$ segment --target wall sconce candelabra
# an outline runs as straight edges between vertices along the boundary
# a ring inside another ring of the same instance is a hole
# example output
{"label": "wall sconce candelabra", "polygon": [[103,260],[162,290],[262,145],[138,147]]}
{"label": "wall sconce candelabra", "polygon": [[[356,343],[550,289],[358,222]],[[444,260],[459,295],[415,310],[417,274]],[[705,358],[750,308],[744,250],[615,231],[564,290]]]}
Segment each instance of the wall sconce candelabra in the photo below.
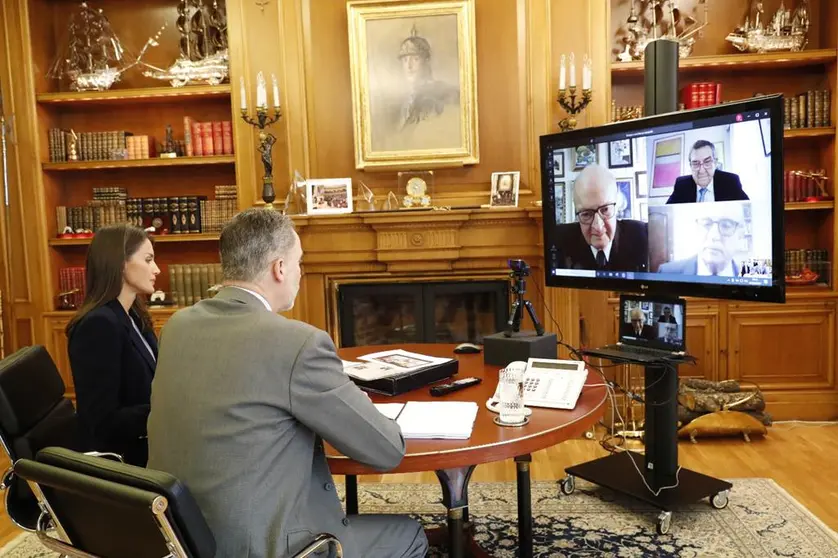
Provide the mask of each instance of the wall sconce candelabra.
{"label": "wall sconce candelabra", "polygon": [[249,117],[247,105],[247,94],[243,76],[241,80],[241,116],[244,121],[258,129],[259,144],[258,148],[264,168],[262,198],[266,205],[266,209],[273,209],[273,202],[277,196],[273,185],[272,166],[272,149],[277,137],[264,129],[279,120],[281,116],[279,89],[276,77],[272,75],[273,95],[273,116],[269,116],[268,109],[266,81],[261,71],[257,75],[256,118]]}
{"label": "wall sconce candelabra", "polygon": [[576,115],[586,108],[592,99],[592,93],[591,84],[592,80],[591,61],[585,54],[583,61],[582,70],[582,84],[581,99],[577,100],[575,56],[573,52],[569,56],[570,73],[569,88],[567,84],[567,75],[566,56],[562,53],[560,67],[558,102],[567,112],[569,116],[559,121],[559,128],[563,132],[575,129],[577,122]]}

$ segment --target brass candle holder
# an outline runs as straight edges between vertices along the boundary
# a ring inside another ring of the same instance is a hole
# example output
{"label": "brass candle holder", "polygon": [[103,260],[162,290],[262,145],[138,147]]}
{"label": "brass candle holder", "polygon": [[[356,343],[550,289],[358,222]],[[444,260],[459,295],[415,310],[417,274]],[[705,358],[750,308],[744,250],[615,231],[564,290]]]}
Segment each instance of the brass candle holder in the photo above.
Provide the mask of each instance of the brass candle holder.
{"label": "brass candle holder", "polygon": [[559,121],[559,125],[560,131],[564,132],[575,129],[577,122],[576,115],[586,108],[592,99],[592,89],[581,89],[582,97],[577,101],[577,86],[571,86],[566,89],[559,89],[558,96],[558,102],[562,108],[566,110],[569,116]]}
{"label": "brass candle holder", "polygon": [[279,106],[273,107],[274,115],[269,117],[267,106],[256,106],[256,119],[250,117],[246,108],[241,108],[241,116],[244,121],[258,129],[259,144],[258,148],[264,168],[262,198],[266,205],[266,209],[273,209],[273,203],[276,197],[275,189],[273,185],[272,166],[272,147],[276,141],[276,137],[272,133],[265,131],[265,128],[277,122],[281,117],[281,111]]}

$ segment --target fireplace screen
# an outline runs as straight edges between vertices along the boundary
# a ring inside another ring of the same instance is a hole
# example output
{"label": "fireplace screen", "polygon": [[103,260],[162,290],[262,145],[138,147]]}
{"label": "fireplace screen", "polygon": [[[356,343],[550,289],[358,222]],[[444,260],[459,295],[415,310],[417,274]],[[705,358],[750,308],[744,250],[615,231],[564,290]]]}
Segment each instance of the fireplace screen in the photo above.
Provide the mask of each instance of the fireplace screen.
{"label": "fireplace screen", "polygon": [[344,347],[412,343],[459,343],[463,342],[482,343],[483,337],[503,330],[509,315],[508,283],[504,281],[456,282],[364,284],[342,285],[338,288],[340,345]]}

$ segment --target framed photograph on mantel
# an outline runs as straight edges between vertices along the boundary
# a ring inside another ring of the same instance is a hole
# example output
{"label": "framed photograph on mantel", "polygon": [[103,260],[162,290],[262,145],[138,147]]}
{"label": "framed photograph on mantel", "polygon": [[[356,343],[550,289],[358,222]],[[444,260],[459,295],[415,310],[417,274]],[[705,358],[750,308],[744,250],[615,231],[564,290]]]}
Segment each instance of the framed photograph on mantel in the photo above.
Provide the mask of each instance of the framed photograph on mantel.
{"label": "framed photograph on mantel", "polygon": [[364,0],[347,2],[354,133],[355,163],[358,169],[416,169],[474,164],[479,163],[474,0],[445,0],[426,2],[411,0],[375,1]]}

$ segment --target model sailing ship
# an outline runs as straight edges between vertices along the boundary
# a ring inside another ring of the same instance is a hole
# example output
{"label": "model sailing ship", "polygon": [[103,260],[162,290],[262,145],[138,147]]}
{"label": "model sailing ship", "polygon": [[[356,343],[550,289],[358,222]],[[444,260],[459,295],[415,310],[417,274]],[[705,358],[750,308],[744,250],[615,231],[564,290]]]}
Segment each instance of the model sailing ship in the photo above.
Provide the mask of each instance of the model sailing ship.
{"label": "model sailing ship", "polygon": [[[701,35],[702,30],[708,25],[708,9],[707,0],[698,0],[698,4],[703,5],[704,20],[701,24],[692,16],[682,13],[675,0],[649,0],[636,2],[631,0],[630,14],[627,20],[627,36],[623,38],[624,50],[618,54],[617,60],[621,62],[629,62],[643,59],[646,46],[652,41],[661,38],[669,39],[679,43],[679,57],[684,58],[691,54],[696,41]],[[651,14],[651,21],[644,16],[647,11]],[[636,8],[639,3],[640,9]]]}
{"label": "model sailing ship", "polygon": [[178,6],[177,28],[180,34],[180,55],[173,65],[166,69],[162,69],[146,64],[149,69],[142,72],[145,76],[169,81],[173,87],[180,87],[188,84],[203,83],[211,85],[218,85],[228,77],[229,67],[226,13],[224,7],[220,5],[218,0],[213,0],[211,5],[205,5],[203,0],[180,0]]}
{"label": "model sailing ship", "polygon": [[70,17],[64,51],[59,54],[46,76],[55,79],[69,79],[71,91],[100,91],[109,89],[120,78],[121,74],[138,63],[148,47],[154,44],[154,39],[149,39],[139,56],[133,57],[126,52],[102,10],[91,8],[85,1],[79,5],[79,10]]}
{"label": "model sailing ship", "polygon": [[751,11],[753,18],[749,15],[742,26],[738,27],[725,38],[739,50],[750,52],[799,51],[804,49],[808,41],[808,31],[810,22],[808,0],[801,0],[794,12],[787,8],[782,0],[779,8],[767,26],[763,25],[764,6],[762,0],[757,0],[751,4]]}

